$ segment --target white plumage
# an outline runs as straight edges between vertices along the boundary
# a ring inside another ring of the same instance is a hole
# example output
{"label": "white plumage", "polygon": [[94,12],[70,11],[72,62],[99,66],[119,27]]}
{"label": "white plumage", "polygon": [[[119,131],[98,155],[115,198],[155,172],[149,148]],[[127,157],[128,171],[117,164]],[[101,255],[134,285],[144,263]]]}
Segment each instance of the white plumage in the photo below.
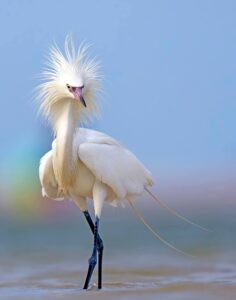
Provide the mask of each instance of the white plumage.
{"label": "white plumage", "polygon": [[[168,246],[179,252],[184,253],[165,240],[147,224],[135,207],[132,201],[133,197],[140,195],[145,191],[154,199],[176,216],[193,225],[204,229],[181,215],[159,200],[147,187],[153,185],[153,180],[151,174],[133,154],[116,140],[103,133],[93,130],[78,127],[78,123],[85,123],[98,114],[98,95],[101,90],[99,64],[93,59],[88,59],[86,46],[82,46],[76,51],[71,38],[67,37],[65,44],[65,56],[55,45],[51,50],[47,68],[42,75],[44,81],[39,87],[40,112],[51,124],[54,132],[55,138],[52,144],[52,149],[40,159],[39,175],[42,188],[42,195],[57,200],[61,200],[71,197],[84,214],[94,235],[94,245],[92,255],[89,261],[89,266],[84,288],[87,289],[96,263],[98,252],[98,288],[102,288],[102,264],[103,244],[98,232],[98,226],[104,202],[115,204],[123,200],[128,200],[136,215],[151,232],[160,240]],[[93,199],[95,215],[95,225],[87,210],[87,199]]]}
{"label": "white plumage", "polygon": [[83,143],[79,147],[79,157],[81,160],[89,169],[98,180],[106,184],[113,192],[116,199],[122,199],[128,196],[137,195],[141,194],[144,190],[144,187],[152,184],[151,175],[131,152],[109,137],[95,131],[82,130],[82,135],[87,137],[90,139]]}
{"label": "white plumage", "polygon": [[[93,185],[97,180],[106,185],[107,195],[104,200],[110,203],[115,204],[114,202],[142,194],[145,186],[152,185],[152,179],[150,173],[132,153],[112,138],[98,131],[82,128],[78,128],[73,138],[73,150],[77,155],[75,159],[76,168],[75,181],[64,190],[59,185],[54,173],[53,162],[53,157],[56,164],[56,147],[57,139],[54,140],[51,150],[43,156],[40,162],[40,166],[39,173],[43,192],[43,196],[47,196],[56,200],[62,200],[66,197],[71,197],[78,205],[83,210],[87,208],[84,205],[84,198],[91,197]],[[101,206],[97,208],[101,213]],[[96,212],[94,213],[100,217]]]}
{"label": "white plumage", "polygon": [[[99,90],[100,85],[98,71],[98,64],[93,60],[86,59],[86,52],[85,48],[80,48],[77,54],[71,40],[67,38],[65,47],[66,51],[66,58],[55,46],[51,51],[51,60],[49,64],[51,69],[44,73],[44,77],[47,81],[40,86],[40,110],[47,117],[51,123],[56,137],[52,145],[52,149],[41,159],[39,173],[42,186],[43,194],[55,200],[61,200],[67,197],[72,198],[83,212],[87,207],[86,202],[87,198],[93,198],[96,216],[100,217],[104,200],[113,203],[122,199],[132,198],[134,196],[142,194],[145,186],[152,185],[153,181],[150,173],[134,155],[117,141],[105,134],[97,131],[83,128],[78,128],[76,124],[82,120],[83,122],[98,112],[98,108],[96,94]],[[84,107],[82,103],[69,91],[67,85],[75,87],[84,86],[83,94],[87,107]],[[106,195],[103,201],[93,196],[94,185],[99,182],[101,187],[106,190]]]}
{"label": "white plumage", "polygon": [[[132,153],[111,137],[96,131],[78,127],[78,122],[83,123],[90,119],[98,114],[97,95],[101,88],[100,83],[99,66],[94,59],[87,59],[86,54],[86,47],[80,47],[77,53],[70,37],[65,41],[65,57],[57,47],[52,47],[47,69],[43,73],[44,82],[39,87],[40,112],[51,123],[55,136],[51,150],[43,156],[40,162],[39,175],[42,187],[42,194],[56,200],[62,200],[69,197],[74,201],[83,213],[94,235],[94,245],[92,255],[89,260],[89,266],[84,286],[87,290],[98,256],[98,288],[102,288],[102,269],[103,243],[98,233],[98,226],[104,202],[114,203],[126,199],[130,202],[133,196],[142,194],[145,187],[152,184],[152,179],[149,172]],[[95,215],[95,225],[93,222],[87,209],[87,198],[93,199]]]}
{"label": "white plumage", "polygon": [[[78,179],[75,181],[75,186],[69,186],[67,191],[64,195],[57,182],[53,169],[53,156],[56,156],[56,139],[53,143],[52,150],[47,153],[41,160],[40,165],[40,178],[44,192],[43,194],[48,196],[57,200],[69,196],[73,199],[77,194],[79,198],[92,195],[92,186],[96,179],[105,184],[108,192],[105,200],[108,202],[118,201],[122,199],[143,193],[145,186],[153,184],[150,172],[146,169],[132,153],[112,138],[100,132],[93,130],[83,128],[79,128],[74,135],[73,140],[73,148],[78,157],[74,160],[78,165],[77,175]],[[89,186],[87,196],[84,188],[81,185],[80,181],[87,186]],[[93,176],[84,177],[91,172]],[[74,199],[78,203],[79,199]],[[78,178],[83,177],[83,180]]]}

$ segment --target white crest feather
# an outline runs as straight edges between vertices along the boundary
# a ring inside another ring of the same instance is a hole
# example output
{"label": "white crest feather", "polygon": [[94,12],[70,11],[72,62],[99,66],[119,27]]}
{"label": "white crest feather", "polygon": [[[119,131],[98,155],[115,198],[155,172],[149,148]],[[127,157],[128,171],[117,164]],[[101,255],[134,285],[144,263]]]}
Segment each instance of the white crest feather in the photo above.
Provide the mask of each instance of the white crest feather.
{"label": "white crest feather", "polygon": [[48,120],[53,123],[58,111],[59,103],[65,101],[71,101],[69,92],[67,91],[66,84],[74,85],[78,85],[78,82],[83,82],[84,86],[84,97],[86,101],[87,107],[83,107],[81,103],[77,102],[78,110],[78,118],[80,123],[85,123],[94,117],[99,117],[98,92],[101,92],[101,84],[100,63],[94,58],[89,58],[88,53],[89,45],[82,43],[77,51],[76,49],[71,35],[67,35],[65,40],[64,53],[60,50],[56,44],[51,47],[49,55],[46,62],[46,66],[41,75],[43,83],[38,86],[38,97],[40,104],[39,112]]}

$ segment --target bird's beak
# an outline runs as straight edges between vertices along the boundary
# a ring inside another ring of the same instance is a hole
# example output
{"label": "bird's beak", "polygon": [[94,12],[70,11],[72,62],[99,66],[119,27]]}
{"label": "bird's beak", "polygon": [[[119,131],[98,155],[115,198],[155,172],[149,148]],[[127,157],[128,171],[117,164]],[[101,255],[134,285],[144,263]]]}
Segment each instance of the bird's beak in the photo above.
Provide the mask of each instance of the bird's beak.
{"label": "bird's beak", "polygon": [[82,92],[83,87],[74,87],[72,91],[73,94],[76,99],[82,103],[84,107],[87,107],[86,103],[83,97],[83,90]]}

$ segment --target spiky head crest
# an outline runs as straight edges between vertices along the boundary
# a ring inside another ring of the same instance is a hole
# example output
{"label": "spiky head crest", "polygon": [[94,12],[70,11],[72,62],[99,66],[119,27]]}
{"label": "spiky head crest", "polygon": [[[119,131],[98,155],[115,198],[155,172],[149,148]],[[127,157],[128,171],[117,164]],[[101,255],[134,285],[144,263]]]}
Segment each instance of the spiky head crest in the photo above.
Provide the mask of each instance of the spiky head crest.
{"label": "spiky head crest", "polygon": [[[58,107],[66,101],[75,101],[73,103],[78,111],[78,118],[81,123],[85,123],[92,118],[98,116],[99,112],[99,108],[97,98],[98,92],[101,92],[101,81],[100,66],[96,59],[88,57],[88,51],[89,45],[82,43],[78,49],[76,49],[71,35],[67,35],[65,40],[64,53],[55,45],[51,47],[49,56],[46,62],[46,67],[42,73],[43,83],[38,86],[38,96],[40,103],[39,111],[44,117],[50,121],[53,121],[54,109],[55,107],[58,112]],[[84,107],[81,102],[75,100],[73,96],[68,89],[68,86],[75,87],[79,87],[83,86],[83,96],[86,102],[87,107]]]}

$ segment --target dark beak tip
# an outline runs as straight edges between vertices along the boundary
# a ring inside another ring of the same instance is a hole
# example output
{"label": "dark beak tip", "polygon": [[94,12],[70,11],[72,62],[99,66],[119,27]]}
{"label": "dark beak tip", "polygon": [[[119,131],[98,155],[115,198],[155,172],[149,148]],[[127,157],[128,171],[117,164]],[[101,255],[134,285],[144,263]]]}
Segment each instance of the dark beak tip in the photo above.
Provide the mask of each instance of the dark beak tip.
{"label": "dark beak tip", "polygon": [[80,100],[84,107],[87,107],[87,105],[83,97],[81,95]]}

